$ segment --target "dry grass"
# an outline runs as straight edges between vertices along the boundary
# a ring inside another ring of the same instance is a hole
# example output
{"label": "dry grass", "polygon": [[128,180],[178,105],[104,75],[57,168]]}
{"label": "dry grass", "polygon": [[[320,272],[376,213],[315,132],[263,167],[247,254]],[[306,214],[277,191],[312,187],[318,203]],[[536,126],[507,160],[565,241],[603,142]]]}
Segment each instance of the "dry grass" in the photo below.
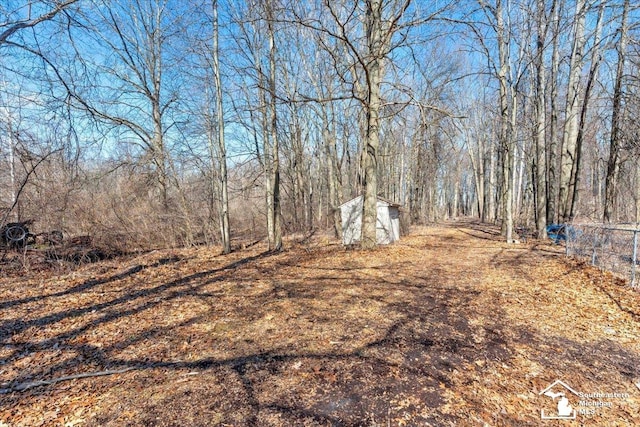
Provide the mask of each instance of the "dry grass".
{"label": "dry grass", "polygon": [[[81,373],[132,368],[127,372],[107,376],[77,379],[0,395],[0,426],[78,425],[99,426],[153,425],[164,426],[228,425],[253,426],[540,425],[540,408],[555,409],[548,397],[537,394],[555,379],[562,379],[578,391],[629,393],[629,399],[609,399],[613,407],[597,409],[596,415],[580,415],[572,425],[640,425],[640,389],[633,383],[640,380],[640,323],[639,294],[622,285],[613,277],[563,257],[561,248],[535,243],[511,246],[499,242],[494,229],[470,223],[452,223],[445,227],[417,229],[402,242],[370,252],[348,251],[327,241],[294,246],[281,254],[265,254],[258,246],[222,257],[207,249],[153,252],[134,258],[86,266],[65,275],[0,278],[0,380],[5,391],[19,384]],[[578,409],[575,395],[570,402]]]}

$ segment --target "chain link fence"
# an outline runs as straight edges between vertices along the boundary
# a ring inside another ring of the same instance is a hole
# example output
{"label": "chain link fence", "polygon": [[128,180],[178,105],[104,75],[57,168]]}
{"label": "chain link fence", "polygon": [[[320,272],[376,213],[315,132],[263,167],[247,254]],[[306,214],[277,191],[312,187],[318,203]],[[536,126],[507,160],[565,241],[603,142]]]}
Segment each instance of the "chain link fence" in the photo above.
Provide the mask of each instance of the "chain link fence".
{"label": "chain link fence", "polygon": [[566,240],[566,255],[590,260],[591,264],[598,267],[621,275],[629,279],[632,287],[640,287],[640,265],[638,250],[640,235],[640,230],[637,226],[590,224],[567,224],[562,231]]}

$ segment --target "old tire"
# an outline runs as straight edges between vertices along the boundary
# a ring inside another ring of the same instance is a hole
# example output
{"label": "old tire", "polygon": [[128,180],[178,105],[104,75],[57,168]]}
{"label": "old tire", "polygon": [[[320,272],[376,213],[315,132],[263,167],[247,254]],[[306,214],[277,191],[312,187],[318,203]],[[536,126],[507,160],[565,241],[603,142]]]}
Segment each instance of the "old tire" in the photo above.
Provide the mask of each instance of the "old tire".
{"label": "old tire", "polygon": [[5,243],[11,247],[23,247],[26,243],[27,238],[29,235],[29,231],[27,227],[21,224],[17,224],[7,224],[2,231],[2,239]]}

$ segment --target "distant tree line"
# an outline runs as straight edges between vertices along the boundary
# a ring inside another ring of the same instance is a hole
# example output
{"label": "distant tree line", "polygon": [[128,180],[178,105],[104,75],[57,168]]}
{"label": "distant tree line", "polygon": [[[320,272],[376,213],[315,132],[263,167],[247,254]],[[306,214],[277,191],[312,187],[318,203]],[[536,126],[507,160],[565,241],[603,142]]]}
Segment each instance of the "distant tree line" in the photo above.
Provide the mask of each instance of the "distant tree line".
{"label": "distant tree line", "polygon": [[357,195],[364,195],[362,248],[375,247],[376,195],[401,204],[412,223],[424,224],[467,215],[501,225],[505,241],[515,241],[518,227],[531,228],[544,239],[547,224],[572,221],[640,222],[640,77],[639,7],[628,0],[508,0],[441,2],[402,0],[297,1],[287,0],[7,0],[0,7],[0,220],[34,219],[37,227],[98,236],[106,241],[123,240],[138,248],[220,243],[225,253],[232,251],[232,239],[268,240],[270,250],[281,250],[284,235],[328,228],[341,235],[340,204]]}

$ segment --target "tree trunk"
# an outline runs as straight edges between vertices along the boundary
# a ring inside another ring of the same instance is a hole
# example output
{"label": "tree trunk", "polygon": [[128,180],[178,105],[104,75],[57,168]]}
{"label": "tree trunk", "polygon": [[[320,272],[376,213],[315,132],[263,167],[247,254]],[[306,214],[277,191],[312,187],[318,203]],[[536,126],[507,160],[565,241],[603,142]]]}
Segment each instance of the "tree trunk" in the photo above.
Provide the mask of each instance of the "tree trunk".
{"label": "tree trunk", "polygon": [[600,46],[605,3],[603,2],[600,6],[596,25],[590,70],[586,85],[584,98],[581,110],[577,137],[576,140],[576,156],[572,173],[569,192],[571,196],[569,211],[569,222],[574,219],[578,203],[580,178],[582,167],[582,149],[584,137],[584,129],[586,125],[587,116],[591,92],[596,79],[600,62],[601,61]]}
{"label": "tree trunk", "polygon": [[325,112],[322,114],[323,122],[323,138],[325,146],[325,152],[327,159],[328,184],[330,217],[332,222],[335,238],[342,238],[342,222],[339,207],[342,195],[339,177],[340,172],[338,167],[338,163],[335,132],[331,130],[331,126]]}
{"label": "tree trunk", "polygon": [[[509,113],[508,86],[509,54],[509,42],[505,30],[502,6],[501,1],[497,1],[495,10],[497,39],[499,51],[499,68],[498,72],[499,86],[500,110],[500,146],[502,157],[502,192],[501,196],[502,210],[502,222],[501,231],[507,242],[511,243],[513,239],[513,163],[514,156],[510,127],[511,117]],[[515,108],[514,104],[511,108]]]}
{"label": "tree trunk", "polygon": [[557,141],[558,113],[558,107],[557,103],[558,95],[558,87],[560,56],[559,42],[560,38],[559,34],[560,30],[560,12],[563,2],[555,1],[553,7],[552,20],[554,31],[552,37],[553,41],[551,65],[550,102],[549,143],[548,151],[547,198],[547,224],[554,224],[557,220],[557,210],[559,185],[558,178],[558,145]]}
{"label": "tree trunk", "polygon": [[222,92],[221,75],[219,61],[219,46],[218,41],[219,37],[218,22],[218,0],[212,0],[213,12],[213,59],[214,75],[216,91],[216,106],[218,153],[218,163],[220,179],[221,201],[219,213],[220,230],[223,253],[227,254],[231,252],[229,209],[227,165],[225,137],[224,132],[225,131],[222,97]]}
{"label": "tree trunk", "polygon": [[[162,123],[161,107],[158,99],[152,99],[152,116],[154,127],[152,144],[152,156],[154,165],[156,169],[156,179],[159,187],[162,205],[165,214],[169,212],[168,182],[165,147],[164,146],[164,135]],[[159,88],[157,88],[158,92],[155,96],[159,97]]]}
{"label": "tree trunk", "polygon": [[627,39],[627,21],[629,6],[629,0],[625,0],[623,8],[620,31],[620,36],[617,48],[618,54],[618,59],[614,91],[612,113],[612,121],[610,137],[610,147],[605,184],[605,195],[604,222],[610,222],[614,219],[615,211],[615,201],[617,194],[618,178],[620,165],[619,162],[619,154],[621,142],[620,129],[620,121],[622,98],[622,84],[625,62]]}
{"label": "tree trunk", "polygon": [[371,249],[377,245],[376,231],[377,213],[377,153],[379,146],[379,112],[381,103],[380,98],[380,89],[382,74],[382,64],[383,60],[381,0],[371,0],[367,13],[367,35],[368,51],[370,55],[370,61],[367,67],[367,90],[368,94],[366,106],[366,139],[363,154],[361,158],[363,175],[363,206],[361,236],[361,249]]}
{"label": "tree trunk", "polygon": [[565,125],[563,134],[559,199],[562,222],[570,220],[570,206],[573,195],[570,194],[572,173],[574,169],[577,155],[577,138],[580,112],[579,97],[580,80],[583,61],[584,34],[585,20],[586,15],[585,0],[577,0],[576,5],[573,48],[571,56],[567,94]]}
{"label": "tree trunk", "polygon": [[490,144],[488,155],[489,171],[486,178],[486,207],[485,209],[486,215],[483,221],[495,222],[497,215],[496,193],[497,188],[497,159],[495,149],[495,144]]}
{"label": "tree trunk", "polygon": [[[15,160],[15,150],[17,141],[14,140],[15,136],[11,119],[8,115],[8,124],[9,135],[8,139],[9,143],[8,152],[8,158],[10,178],[10,202],[9,206],[12,208],[18,207],[18,212],[19,212],[18,200],[17,187],[16,167]],[[0,224],[4,224],[8,217],[8,215],[1,220]],[[15,218],[16,220],[20,220],[20,215],[18,213]],[[7,215],[11,214],[11,210],[7,211]]]}
{"label": "tree trunk", "polygon": [[482,154],[482,149],[483,143],[482,138],[478,140],[478,156],[477,160],[474,152],[475,148],[471,144],[471,139],[467,134],[467,139],[468,153],[472,168],[475,192],[476,194],[476,204],[478,211],[478,217],[484,222],[484,208],[483,204],[484,196],[483,179],[484,173],[483,168],[484,160]]}
{"label": "tree trunk", "polygon": [[635,220],[636,226],[640,225],[640,162],[636,162],[635,179]]}
{"label": "tree trunk", "polygon": [[282,234],[280,194],[279,143],[278,145],[277,122],[276,81],[275,38],[273,26],[272,6],[269,2],[267,5],[268,23],[269,51],[269,66],[270,70],[269,81],[270,102],[269,115],[270,113],[269,128],[271,143],[272,154],[271,171],[271,194],[268,195],[272,208],[272,227],[271,234],[274,240],[270,241],[269,250],[274,251],[280,251],[282,248]]}
{"label": "tree trunk", "polygon": [[547,217],[546,210],[547,206],[546,199],[546,154],[545,150],[546,144],[546,106],[545,99],[546,77],[544,61],[545,41],[546,37],[545,4],[545,0],[537,0],[537,42],[536,63],[535,106],[536,120],[535,143],[535,191],[536,221],[536,231],[538,239],[546,239],[547,235],[546,230],[546,223]]}
{"label": "tree trunk", "polygon": [[[267,91],[265,83],[264,71],[261,64],[261,59],[257,50],[254,53],[254,59],[257,69],[258,89],[260,117],[262,132],[263,145],[262,156],[262,167],[264,172],[265,192],[265,213],[267,237],[269,249],[273,248],[275,240],[274,219],[273,188],[273,154],[269,118],[270,114],[267,99]],[[257,132],[254,136],[256,143],[256,150],[259,154]]]}

